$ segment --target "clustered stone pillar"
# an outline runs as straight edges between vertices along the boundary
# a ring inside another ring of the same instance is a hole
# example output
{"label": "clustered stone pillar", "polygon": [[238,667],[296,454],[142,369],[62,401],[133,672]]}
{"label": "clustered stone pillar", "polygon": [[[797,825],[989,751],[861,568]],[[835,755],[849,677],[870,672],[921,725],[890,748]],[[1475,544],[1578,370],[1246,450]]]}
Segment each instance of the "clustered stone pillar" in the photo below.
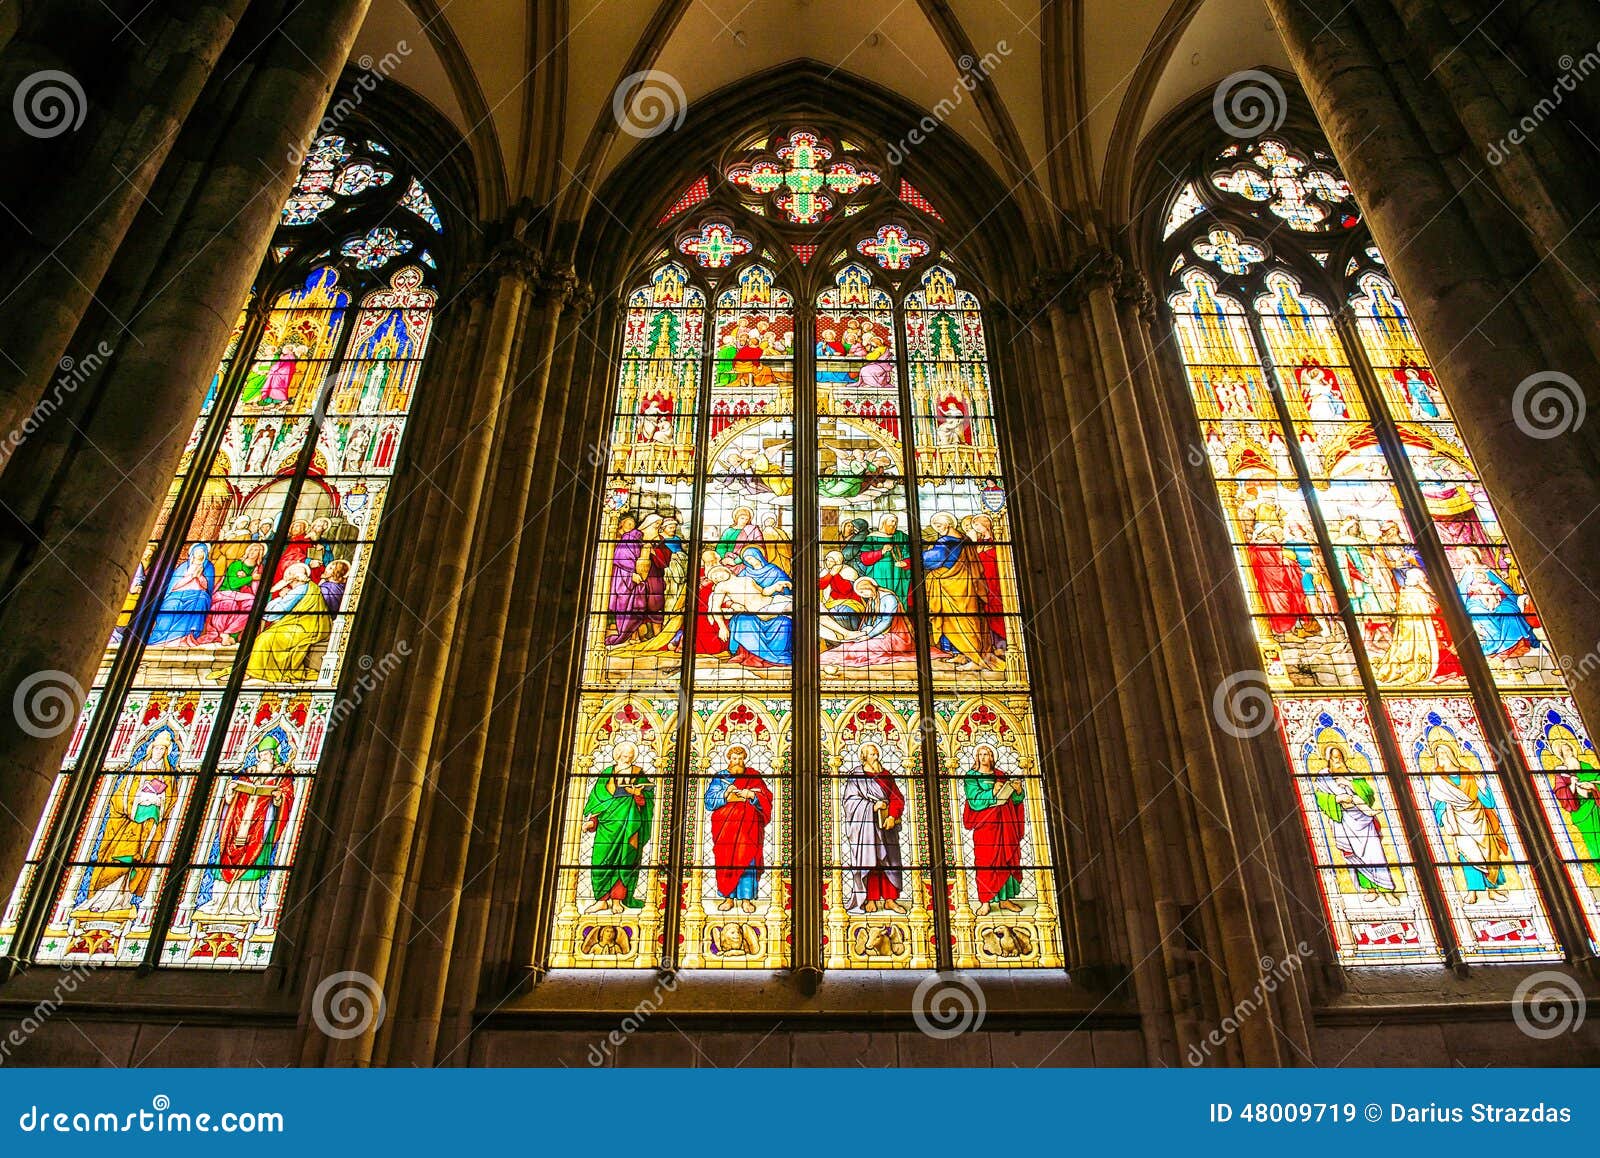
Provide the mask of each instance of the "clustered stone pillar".
{"label": "clustered stone pillar", "polygon": [[[13,705],[18,689],[39,688],[41,672],[58,688],[89,685],[186,442],[195,407],[222,353],[298,170],[293,158],[315,128],[368,7],[369,0],[326,0],[314,6],[292,5],[254,53],[248,81],[233,91],[232,126],[209,159],[204,177],[184,204],[164,207],[182,218],[151,281],[154,290],[138,309],[104,370],[96,405],[81,433],[84,452],[42,511],[30,533],[38,536],[0,610],[0,702]],[[15,712],[0,713],[0,879],[14,881],[72,730],[24,729]],[[101,176],[108,188],[120,178],[109,167]]]}
{"label": "clustered stone pillar", "polygon": [[1233,593],[1210,572],[1197,491],[1190,490],[1179,437],[1160,395],[1162,376],[1140,307],[1142,289],[1111,253],[1087,253],[1071,273],[1043,278],[1036,292],[1057,350],[1060,384],[1049,382],[1041,406],[1046,427],[1056,432],[1048,451],[1063,462],[1056,501],[1067,527],[1079,529],[1069,552],[1070,583],[1086,650],[1097,657],[1090,704],[1072,717],[1097,737],[1096,770],[1118,839],[1104,846],[1128,916],[1128,952],[1151,1060],[1292,1064],[1311,1050],[1306,990],[1293,980],[1219,1045],[1207,1045],[1208,1033],[1249,997],[1267,966],[1296,952],[1283,884],[1264,868],[1280,859],[1270,817],[1283,808],[1281,799],[1264,806],[1260,786],[1269,775],[1260,753],[1219,733],[1211,712],[1214,689],[1231,674],[1250,666],[1233,634],[1215,630],[1237,612]]}
{"label": "clustered stone pillar", "polygon": [[5,286],[0,324],[0,465],[9,458],[16,441],[8,436],[47,398],[65,352],[106,272],[247,7],[250,0],[185,0],[153,9],[143,4],[71,0],[30,7],[15,37],[0,55],[0,90],[22,114],[0,119],[0,151],[9,161],[0,172],[0,197],[14,241],[0,249],[0,286]]}
{"label": "clustered stone pillar", "polygon": [[[450,705],[466,659],[494,633],[471,618],[480,561],[476,555],[485,524],[495,510],[496,476],[517,412],[513,378],[541,265],[538,251],[513,235],[469,278],[467,291],[476,298],[457,377],[467,382],[471,405],[458,428],[447,431],[448,453],[433,506],[438,546],[414,625],[423,640],[402,692],[394,732],[369,738],[356,762],[364,767],[355,804],[338,829],[350,833],[350,856],[339,866],[331,921],[313,954],[310,973],[352,968],[368,976],[387,995],[396,995],[405,957],[416,937],[438,938],[440,930],[416,928],[417,867],[428,855],[429,817],[438,809],[454,809],[457,786],[443,787],[438,744],[449,735]],[[302,1060],[307,1064],[372,1064],[380,1025],[374,1022],[366,1033],[343,1041],[307,1035]],[[431,389],[452,390],[454,382],[431,376]]]}
{"label": "clustered stone pillar", "polygon": [[[517,583],[528,560],[524,554],[551,512],[530,502],[561,464],[552,456],[540,456],[543,430],[556,417],[548,399],[559,323],[574,283],[565,270],[543,272],[534,287],[525,343],[506,393],[507,422],[501,442],[491,500],[479,515],[470,573],[462,595],[471,612],[456,625],[459,656],[447,726],[435,734],[429,758],[437,801],[428,818],[411,922],[427,927],[429,936],[412,938],[395,992],[406,1012],[387,1029],[389,1052],[398,1059],[432,1058],[436,1050],[447,982],[456,950],[468,864],[475,844],[485,841],[490,815],[478,805],[487,778],[491,799],[498,798],[501,779],[508,774],[509,750],[497,764],[484,758],[500,715],[515,711],[521,684],[532,674],[503,662],[509,647],[515,650],[515,622],[528,612],[533,590]],[[475,945],[479,936],[468,928],[465,938]]]}
{"label": "clustered stone pillar", "polygon": [[[1460,141],[1463,125],[1476,124],[1472,94],[1414,68],[1398,83],[1407,49],[1391,0],[1365,0],[1323,13],[1295,0],[1268,0],[1296,72],[1361,204],[1438,373],[1446,397],[1475,458],[1558,651],[1579,661],[1600,646],[1600,599],[1595,598],[1595,576],[1600,574],[1600,424],[1579,422],[1600,384],[1600,364],[1589,341],[1589,305],[1576,300],[1585,290],[1557,271],[1563,249],[1541,254],[1537,230],[1509,213],[1478,203],[1459,156],[1440,156],[1432,140]],[[1600,721],[1600,681],[1579,678],[1571,686],[1587,719]],[[1547,39],[1559,36],[1549,19],[1558,4],[1522,5],[1539,11]],[[1578,57],[1596,47],[1573,34],[1569,51]],[[1471,141],[1473,162],[1491,143]]]}

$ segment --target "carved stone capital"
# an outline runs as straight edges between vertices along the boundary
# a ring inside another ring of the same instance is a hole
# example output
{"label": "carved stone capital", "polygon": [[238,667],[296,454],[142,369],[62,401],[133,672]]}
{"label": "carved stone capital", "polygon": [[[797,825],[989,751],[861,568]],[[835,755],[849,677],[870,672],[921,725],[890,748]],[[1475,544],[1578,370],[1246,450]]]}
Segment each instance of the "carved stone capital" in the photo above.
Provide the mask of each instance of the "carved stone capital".
{"label": "carved stone capital", "polygon": [[1071,311],[1079,308],[1094,289],[1106,286],[1115,288],[1123,281],[1125,267],[1120,257],[1107,248],[1097,248],[1080,253],[1071,264],[1064,268],[1042,270],[1029,282],[1027,287],[1016,299],[1015,308],[1022,317],[1028,318],[1041,314],[1056,304]]}
{"label": "carved stone capital", "polygon": [[483,259],[469,265],[456,300],[466,304],[492,301],[504,276],[511,274],[531,283],[539,277],[544,264],[542,253],[538,248],[518,238],[506,238],[492,246]]}
{"label": "carved stone capital", "polygon": [[564,267],[548,268],[541,272],[534,291],[536,300],[542,305],[551,305],[568,309],[581,308],[580,301],[586,294],[592,302],[593,295],[592,290],[582,282],[570,265]]}

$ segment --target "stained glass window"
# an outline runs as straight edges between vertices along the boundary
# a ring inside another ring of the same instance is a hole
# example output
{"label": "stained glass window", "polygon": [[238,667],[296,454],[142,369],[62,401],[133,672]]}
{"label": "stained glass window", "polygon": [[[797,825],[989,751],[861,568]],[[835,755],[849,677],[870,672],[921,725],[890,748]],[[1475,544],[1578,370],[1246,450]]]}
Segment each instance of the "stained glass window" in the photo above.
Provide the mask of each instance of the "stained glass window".
{"label": "stained glass window", "polygon": [[[1018,581],[981,304],[936,242],[898,217],[877,159],[809,127],[769,133],[742,149],[699,216],[677,226],[679,259],[655,260],[624,298],[624,330],[583,661],[582,702],[568,772],[558,863],[558,900],[547,957],[551,967],[781,968],[806,960],[828,969],[1061,966],[1055,875],[1030,697]],[[698,259],[730,236],[750,241],[720,265]],[[850,208],[886,217],[843,226]],[[829,250],[808,238],[833,219]],[[780,212],[753,214],[752,191]],[[818,849],[804,875],[796,849]]]}
{"label": "stained glass window", "polygon": [[[1226,516],[1259,650],[1334,939],[1348,964],[1559,959],[1563,943],[1600,934],[1600,828],[1590,822],[1588,779],[1597,778],[1592,748],[1513,557],[1416,334],[1331,157],[1268,137],[1215,158],[1210,192],[1191,184],[1169,210],[1163,226],[1172,279],[1168,300],[1201,438]],[[1589,928],[1562,929],[1545,890],[1561,886],[1535,873],[1539,841],[1564,863]],[[1245,254],[1244,229],[1263,230],[1270,241]]]}
{"label": "stained glass window", "polygon": [[[242,311],[222,361],[205,391],[183,457],[76,728],[66,760],[0,928],[0,943],[44,961],[239,969],[266,967],[286,908],[286,890],[329,731],[352,710],[338,695],[348,671],[402,662],[402,654],[351,662],[351,636],[432,326],[435,297],[428,272],[403,260],[418,242],[438,242],[442,223],[418,179],[399,180],[393,156],[374,141],[332,134],[317,141],[307,156],[253,301]],[[329,260],[326,235],[303,244],[304,226],[314,220],[337,234],[350,219],[368,222],[343,234]],[[129,689],[109,701],[108,687]]]}

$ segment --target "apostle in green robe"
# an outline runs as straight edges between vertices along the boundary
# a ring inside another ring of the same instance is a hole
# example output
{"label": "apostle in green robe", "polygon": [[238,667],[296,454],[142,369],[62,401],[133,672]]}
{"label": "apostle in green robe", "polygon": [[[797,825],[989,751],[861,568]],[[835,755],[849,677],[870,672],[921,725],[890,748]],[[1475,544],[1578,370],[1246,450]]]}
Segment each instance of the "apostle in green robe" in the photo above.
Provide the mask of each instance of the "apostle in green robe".
{"label": "apostle in green robe", "polygon": [[1557,774],[1557,794],[1587,857],[1600,860],[1600,773],[1592,758],[1585,758],[1572,741],[1558,737],[1551,742],[1550,749],[1563,772]]}
{"label": "apostle in green robe", "polygon": [[876,532],[867,536],[862,543],[860,554],[861,570],[875,581],[880,588],[893,592],[902,607],[908,607],[911,582],[910,559],[910,540],[906,531],[898,529],[897,515],[889,514],[882,517]]}
{"label": "apostle in green robe", "polygon": [[584,808],[584,830],[594,834],[590,866],[592,891],[596,901],[587,911],[597,912],[609,909],[613,914],[643,907],[643,901],[636,896],[645,849],[650,839],[655,790],[636,761],[637,749],[633,743],[624,741],[615,746],[612,760],[593,785]]}

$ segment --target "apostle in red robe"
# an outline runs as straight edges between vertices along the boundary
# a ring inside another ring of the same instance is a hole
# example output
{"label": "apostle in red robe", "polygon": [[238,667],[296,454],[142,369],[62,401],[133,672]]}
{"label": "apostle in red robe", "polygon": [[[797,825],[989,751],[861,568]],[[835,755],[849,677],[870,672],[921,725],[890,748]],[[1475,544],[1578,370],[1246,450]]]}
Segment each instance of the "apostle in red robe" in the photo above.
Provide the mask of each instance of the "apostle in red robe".
{"label": "apostle in red robe", "polygon": [[990,745],[982,744],[976,748],[973,767],[966,774],[964,788],[963,824],[973,835],[973,860],[979,905],[977,915],[987,915],[993,905],[1010,912],[1021,912],[1021,907],[1015,899],[1021,891],[1023,874],[1021,845],[1025,830],[1023,803],[1025,791],[1022,780],[1006,777],[996,763],[995,751]]}
{"label": "apostle in red robe", "polygon": [[764,863],[764,833],[773,816],[773,793],[762,777],[747,766],[748,750],[739,744],[728,748],[725,768],[715,773],[705,792],[704,803],[710,817],[717,892],[723,898],[718,904],[719,911],[729,911],[738,903],[745,913],[754,913]]}

